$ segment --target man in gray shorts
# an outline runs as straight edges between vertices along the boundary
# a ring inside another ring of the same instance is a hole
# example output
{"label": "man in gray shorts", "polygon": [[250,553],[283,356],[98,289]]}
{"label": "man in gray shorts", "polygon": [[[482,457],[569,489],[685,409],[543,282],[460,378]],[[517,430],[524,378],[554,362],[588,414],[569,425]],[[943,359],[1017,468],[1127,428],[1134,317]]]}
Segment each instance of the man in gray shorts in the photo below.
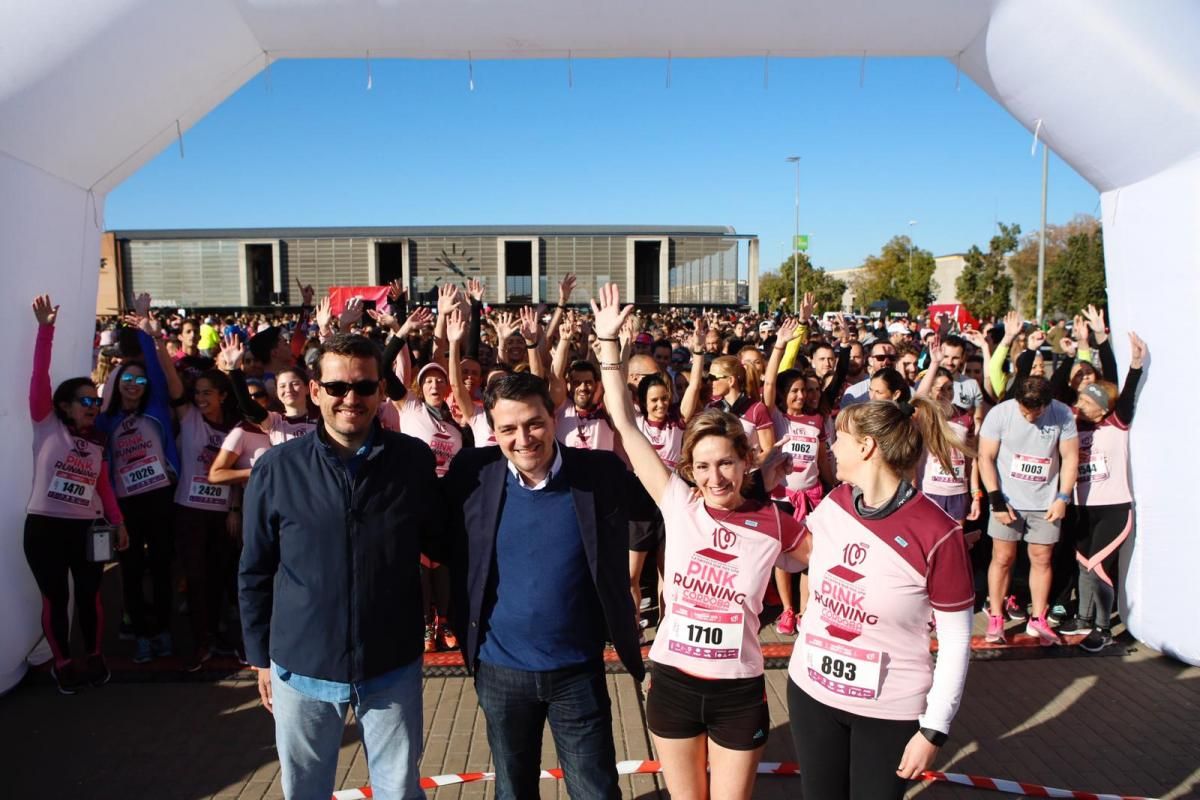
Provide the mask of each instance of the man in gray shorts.
{"label": "man in gray shorts", "polygon": [[[988,533],[994,542],[988,575],[989,619],[986,641],[1005,642],[1003,612],[1019,541],[1027,542],[1030,565],[1029,583],[1033,610],[1025,632],[1038,637],[1044,646],[1060,642],[1046,620],[1052,575],[1051,561],[1054,544],[1059,540],[1060,525],[1072,496],[1078,468],[1078,442],[1074,414],[1067,405],[1052,399],[1051,387],[1044,377],[1032,376],[1021,380],[1014,399],[999,403],[984,419],[979,441],[979,473],[992,507]],[[1014,619],[1021,619],[1025,612],[1011,601]]]}

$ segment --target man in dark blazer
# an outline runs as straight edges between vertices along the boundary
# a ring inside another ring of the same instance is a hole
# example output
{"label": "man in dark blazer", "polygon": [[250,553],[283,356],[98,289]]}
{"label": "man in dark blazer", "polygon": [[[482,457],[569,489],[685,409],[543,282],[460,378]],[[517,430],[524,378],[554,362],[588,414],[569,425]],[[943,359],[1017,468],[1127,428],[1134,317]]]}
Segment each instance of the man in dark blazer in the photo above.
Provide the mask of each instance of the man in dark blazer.
{"label": "man in dark blazer", "polygon": [[611,641],[629,673],[640,681],[644,675],[635,612],[628,586],[628,514],[631,474],[613,453],[560,447],[555,440],[554,408],[545,381],[525,372],[498,379],[484,394],[484,407],[499,446],[464,450],[456,456],[443,483],[450,516],[448,532],[453,550],[454,614],[467,667],[473,672],[496,770],[496,792],[498,800],[538,797],[542,731],[548,718],[570,797],[579,798],[620,798],[603,659],[606,639]]}

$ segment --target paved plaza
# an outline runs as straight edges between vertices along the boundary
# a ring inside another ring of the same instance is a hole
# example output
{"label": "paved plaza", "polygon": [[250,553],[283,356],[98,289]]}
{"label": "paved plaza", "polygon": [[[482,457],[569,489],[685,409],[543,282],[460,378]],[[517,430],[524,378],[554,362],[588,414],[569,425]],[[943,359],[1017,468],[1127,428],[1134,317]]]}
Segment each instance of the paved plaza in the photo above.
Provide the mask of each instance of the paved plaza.
{"label": "paved plaza", "polygon": [[[245,672],[218,679],[187,679],[174,672],[118,672],[111,685],[70,697],[58,696],[45,675],[33,675],[0,701],[0,747],[5,765],[4,798],[131,798],[253,800],[282,797],[273,746],[271,717],[260,707],[254,684]],[[964,703],[938,768],[1069,788],[1168,798],[1200,797],[1200,671],[1134,644],[1123,655],[979,659],[972,663]],[[490,766],[483,721],[469,677],[427,677],[424,684],[426,719],[424,775],[488,770]],[[625,673],[609,675],[618,758],[641,759],[654,757],[645,727],[642,689]],[[790,761],[793,757],[786,722],[785,669],[771,669],[767,672],[773,729],[763,760]],[[367,781],[366,763],[355,728],[348,726],[339,758],[338,786],[357,789]],[[908,796],[932,799],[1004,797],[997,793],[938,785],[919,785]],[[643,775],[622,778],[626,798],[668,797],[660,777]],[[800,795],[796,777],[760,777],[755,798],[794,798]],[[489,783],[441,788],[429,794],[434,799],[492,797]],[[560,782],[544,781],[542,797],[567,797]],[[557,766],[548,732],[543,765]]]}

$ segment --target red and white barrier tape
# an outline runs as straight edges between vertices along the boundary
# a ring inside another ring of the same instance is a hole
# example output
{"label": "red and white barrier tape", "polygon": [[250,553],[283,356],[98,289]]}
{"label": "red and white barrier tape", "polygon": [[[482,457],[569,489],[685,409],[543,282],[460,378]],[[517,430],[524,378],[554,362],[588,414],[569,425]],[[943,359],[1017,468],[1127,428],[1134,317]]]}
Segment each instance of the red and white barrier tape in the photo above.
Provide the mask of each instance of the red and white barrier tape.
{"label": "red and white barrier tape", "polygon": [[[1103,794],[1050,787],[1037,784],[964,774],[928,771],[921,777],[928,781],[936,781],[1029,797],[1054,798],[1070,798],[1074,800],[1151,800],[1143,797],[1112,794]],[[495,772],[474,772],[422,777],[420,783],[422,789],[435,789],[439,787],[481,781],[495,780]],[[616,763],[617,771],[620,775],[661,773],[660,762],[649,760],[627,760]],[[757,769],[757,774],[784,775],[799,775],[799,765],[793,762],[761,762]],[[342,790],[334,793],[333,800],[366,800],[372,797],[370,786],[359,789]],[[541,770],[540,779],[563,779],[562,769]]]}

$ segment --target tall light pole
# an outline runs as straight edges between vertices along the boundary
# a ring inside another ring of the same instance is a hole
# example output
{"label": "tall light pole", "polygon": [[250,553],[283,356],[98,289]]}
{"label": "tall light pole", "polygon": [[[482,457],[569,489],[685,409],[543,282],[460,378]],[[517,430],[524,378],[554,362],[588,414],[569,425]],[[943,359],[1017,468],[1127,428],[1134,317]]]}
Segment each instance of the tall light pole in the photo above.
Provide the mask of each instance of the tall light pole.
{"label": "tall light pole", "polygon": [[1044,305],[1045,246],[1046,238],[1047,195],[1048,179],[1048,146],[1043,142],[1043,152],[1041,198],[1041,223],[1039,240],[1038,259],[1036,304],[1036,322],[1040,327],[1043,321]]}
{"label": "tall light pole", "polygon": [[799,308],[798,272],[798,259],[799,213],[800,169],[801,156],[788,156],[785,161],[796,165],[795,209],[795,221],[794,236],[792,244],[793,268],[793,279],[794,287],[792,313],[797,315]]}
{"label": "tall light pole", "polygon": [[910,243],[910,247],[909,270],[911,275],[913,264],[913,258],[914,242],[912,236],[912,227],[919,223],[915,220],[908,220],[908,226]]}

